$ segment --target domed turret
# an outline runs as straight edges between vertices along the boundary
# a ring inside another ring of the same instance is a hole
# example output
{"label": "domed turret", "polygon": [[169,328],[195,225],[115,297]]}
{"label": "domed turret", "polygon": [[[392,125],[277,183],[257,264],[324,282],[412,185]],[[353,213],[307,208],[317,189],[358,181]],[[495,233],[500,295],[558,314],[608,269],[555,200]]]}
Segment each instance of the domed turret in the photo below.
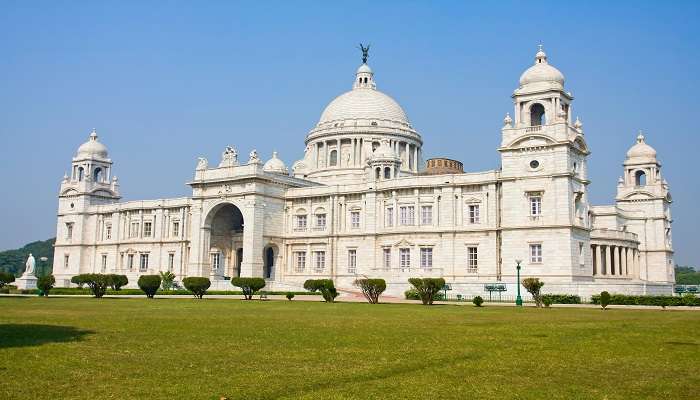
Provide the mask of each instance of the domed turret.
{"label": "domed turret", "polygon": [[563,75],[558,69],[548,64],[546,53],[542,49],[541,44],[535,58],[535,64],[526,70],[521,76],[519,82],[521,90],[525,88],[536,90],[539,89],[549,89],[554,88],[563,90],[565,79]]}
{"label": "domed turret", "polygon": [[657,154],[656,150],[645,142],[645,138],[641,131],[640,131],[637,137],[636,143],[630,148],[626,154],[626,163],[655,163]]}
{"label": "domed turret", "polygon": [[108,159],[108,154],[107,147],[103,144],[98,141],[98,136],[95,129],[93,129],[89,137],[89,140],[81,145],[77,150],[76,159],[86,159],[91,158],[104,159]]}
{"label": "domed turret", "polygon": [[277,174],[288,175],[289,173],[288,169],[282,160],[278,158],[278,152],[274,151],[271,158],[265,163],[263,167],[263,171]]}

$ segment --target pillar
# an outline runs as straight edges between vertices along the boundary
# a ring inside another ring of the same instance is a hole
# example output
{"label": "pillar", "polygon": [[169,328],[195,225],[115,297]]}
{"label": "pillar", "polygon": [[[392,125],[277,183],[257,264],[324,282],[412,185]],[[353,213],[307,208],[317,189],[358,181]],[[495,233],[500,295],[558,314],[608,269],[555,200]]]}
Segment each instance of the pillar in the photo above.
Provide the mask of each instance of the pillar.
{"label": "pillar", "polygon": [[611,272],[611,262],[612,264],[611,257],[611,246],[605,246],[605,267],[603,270],[603,275],[607,275],[610,270]]}
{"label": "pillar", "polygon": [[263,205],[261,200],[251,200],[245,205],[245,209],[241,210],[243,214],[245,223],[243,235],[243,258],[241,266],[241,277],[262,277],[263,271],[263,234],[264,212]]}
{"label": "pillar", "polygon": [[611,246],[611,260],[612,262],[610,272],[611,270],[611,275],[619,275],[619,263],[618,246]]}
{"label": "pillar", "polygon": [[602,269],[601,247],[600,245],[594,245],[595,250],[595,254],[594,267],[593,274],[596,275],[600,273]]}
{"label": "pillar", "polygon": [[628,270],[627,257],[627,247],[622,247],[621,250],[621,258],[620,256],[621,264],[621,274],[625,276],[629,274]]}

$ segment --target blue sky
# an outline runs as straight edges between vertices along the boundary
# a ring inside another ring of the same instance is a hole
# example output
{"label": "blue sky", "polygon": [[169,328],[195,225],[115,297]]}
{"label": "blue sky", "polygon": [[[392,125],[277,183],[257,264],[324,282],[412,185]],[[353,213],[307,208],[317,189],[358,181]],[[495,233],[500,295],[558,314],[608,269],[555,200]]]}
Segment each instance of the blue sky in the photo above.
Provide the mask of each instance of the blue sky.
{"label": "blue sky", "polygon": [[498,168],[497,148],[504,113],[512,111],[511,95],[523,70],[531,66],[537,43],[543,43],[551,61],[567,78],[566,87],[575,95],[574,114],[580,115],[592,154],[589,159],[590,197],[594,204],[611,204],[624,157],[640,128],[646,132],[648,143],[656,148],[673,195],[674,241],[677,263],[699,265],[698,240],[700,184],[695,166],[700,149],[696,117],[699,108],[700,32],[698,2],[420,2],[416,1],[376,2],[183,2],[171,1],[59,2],[1,1],[0,6],[0,176],[2,180],[0,250],[55,235],[56,196],[61,176],[69,169],[71,157],[94,126],[109,148],[125,200],[189,195],[185,182],[192,176],[198,155],[217,161],[224,146],[234,144],[243,155],[255,148],[267,159],[274,149],[289,164],[302,155],[304,138],[328,102],[351,86],[354,71],[361,61],[357,42],[372,43],[370,61],[379,89],[397,99],[425,140],[425,156],[445,156],[462,160],[468,172]]}

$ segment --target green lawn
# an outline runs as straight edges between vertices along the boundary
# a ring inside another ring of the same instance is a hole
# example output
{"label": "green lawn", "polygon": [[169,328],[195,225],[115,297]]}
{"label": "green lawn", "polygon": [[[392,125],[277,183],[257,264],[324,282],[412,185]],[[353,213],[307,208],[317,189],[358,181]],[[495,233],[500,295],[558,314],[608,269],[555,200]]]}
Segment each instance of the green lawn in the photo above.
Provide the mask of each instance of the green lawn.
{"label": "green lawn", "polygon": [[166,299],[16,298],[0,298],[0,399],[218,399],[223,396],[233,399],[293,398],[320,399],[688,399],[699,396],[700,312],[647,310],[547,309],[497,307],[393,305],[329,304],[310,302]]}

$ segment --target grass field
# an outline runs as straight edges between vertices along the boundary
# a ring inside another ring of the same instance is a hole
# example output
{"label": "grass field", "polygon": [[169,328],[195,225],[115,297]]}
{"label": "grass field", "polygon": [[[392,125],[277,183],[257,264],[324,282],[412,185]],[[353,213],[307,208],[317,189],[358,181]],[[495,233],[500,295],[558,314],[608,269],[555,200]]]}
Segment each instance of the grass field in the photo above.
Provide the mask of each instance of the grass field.
{"label": "grass field", "polygon": [[345,303],[329,304],[310,302],[166,299],[12,298],[0,298],[0,399],[218,399],[223,396],[233,399],[608,399],[691,399],[699,395],[700,312],[647,310],[549,309],[457,306],[379,305]]}

